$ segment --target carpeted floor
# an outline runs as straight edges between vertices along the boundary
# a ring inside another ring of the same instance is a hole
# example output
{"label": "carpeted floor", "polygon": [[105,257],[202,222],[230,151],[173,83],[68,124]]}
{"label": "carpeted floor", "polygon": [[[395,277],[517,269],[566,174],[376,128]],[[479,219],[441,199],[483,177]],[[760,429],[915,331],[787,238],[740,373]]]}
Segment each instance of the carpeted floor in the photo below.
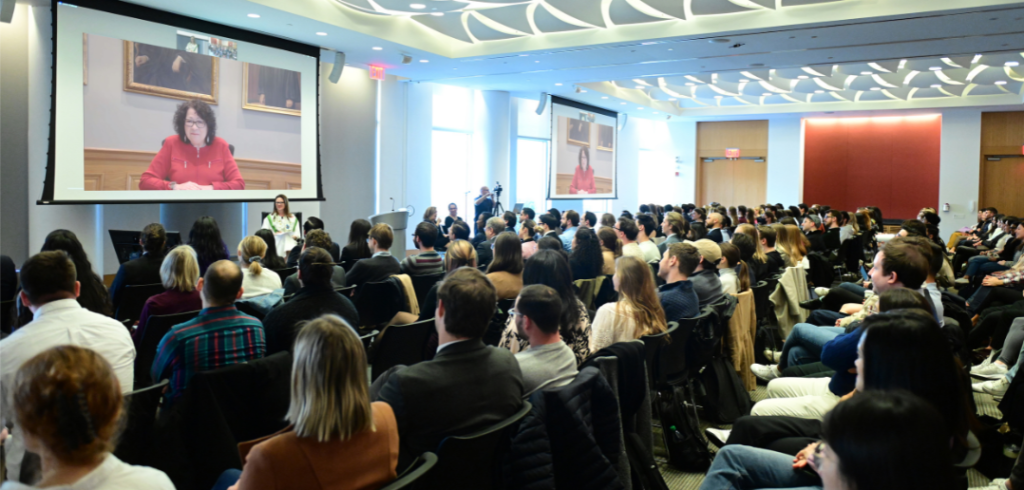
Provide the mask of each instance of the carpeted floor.
{"label": "carpeted floor", "polygon": [[[704,473],[688,473],[676,469],[663,462],[666,456],[664,444],[659,429],[655,427],[655,455],[659,462],[659,468],[670,490],[695,490],[699,488],[704,478]],[[1002,418],[996,402],[991,395],[974,393],[979,415],[986,415],[997,418]],[[989,479],[974,469],[968,471],[969,487],[982,487],[988,484]],[[765,385],[758,385],[757,389],[751,392],[751,397],[754,402],[764,399],[766,392]],[[702,430],[708,427],[715,427],[702,418],[701,423]],[[717,426],[726,430],[732,426],[727,425]],[[708,444],[712,451],[716,450],[716,446]]]}

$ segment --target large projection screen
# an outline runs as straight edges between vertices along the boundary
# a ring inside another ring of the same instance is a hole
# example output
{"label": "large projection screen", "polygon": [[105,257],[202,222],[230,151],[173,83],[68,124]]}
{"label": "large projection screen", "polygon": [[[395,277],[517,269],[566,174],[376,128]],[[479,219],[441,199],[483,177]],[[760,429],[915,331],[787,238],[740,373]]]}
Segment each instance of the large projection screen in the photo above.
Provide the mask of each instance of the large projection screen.
{"label": "large projection screen", "polygon": [[293,200],[323,199],[319,178],[318,131],[318,90],[319,48],[116,1],[84,0],[75,4],[54,2],[55,51],[49,160],[41,204],[82,203],[260,201],[285,193]]}
{"label": "large projection screen", "polygon": [[617,139],[617,113],[552,95],[551,100],[552,134],[550,149],[549,184],[548,199],[613,199],[617,197],[616,161]]}

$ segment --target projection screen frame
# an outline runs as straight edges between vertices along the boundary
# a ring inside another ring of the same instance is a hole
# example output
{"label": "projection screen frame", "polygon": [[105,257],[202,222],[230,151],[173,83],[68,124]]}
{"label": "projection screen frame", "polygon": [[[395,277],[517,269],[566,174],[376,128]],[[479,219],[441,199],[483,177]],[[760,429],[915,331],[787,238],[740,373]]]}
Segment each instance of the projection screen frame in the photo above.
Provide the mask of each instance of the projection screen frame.
{"label": "projection screen frame", "polygon": [[90,9],[172,27],[219,35],[232,40],[245,42],[283,50],[312,57],[316,60],[315,100],[316,150],[316,175],[317,197],[289,198],[292,202],[309,201],[324,201],[323,193],[320,145],[320,47],[260,33],[117,0],[76,0],[72,2],[51,2],[52,43],[51,52],[51,88],[47,164],[44,174],[43,193],[40,199],[36,201],[36,205],[129,204],[201,203],[229,203],[270,201],[272,198],[204,199],[165,200],[161,198],[116,200],[103,199],[91,200],[53,200],[56,159],[57,77],[58,16],[57,11],[60,4]]}
{"label": "projection screen frame", "polygon": [[[553,95],[548,95],[549,99],[548,104],[551,120],[551,137],[548,151],[549,155],[546,177],[548,179],[547,200],[575,200],[586,199],[601,200],[618,199],[618,117],[619,113],[574,100]],[[553,191],[556,184],[551,177],[553,175],[552,168],[555,164],[554,157],[557,147],[557,143],[555,139],[556,123],[557,119],[554,108],[555,103],[585,111],[594,113],[613,118],[616,122],[613,126],[615,142],[615,148],[613,152],[613,159],[614,169],[612,182],[613,186],[612,196],[591,197],[587,195],[566,197],[555,197]]]}

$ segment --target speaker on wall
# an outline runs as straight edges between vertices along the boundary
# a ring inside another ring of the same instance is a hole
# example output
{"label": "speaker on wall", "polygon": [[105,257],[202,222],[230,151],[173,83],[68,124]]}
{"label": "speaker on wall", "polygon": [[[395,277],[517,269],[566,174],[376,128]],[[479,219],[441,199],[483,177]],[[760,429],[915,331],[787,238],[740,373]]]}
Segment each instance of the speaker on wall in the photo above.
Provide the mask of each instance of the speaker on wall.
{"label": "speaker on wall", "polygon": [[546,107],[547,101],[547,92],[541,92],[540,97],[536,111],[536,115],[541,115],[544,111]]}
{"label": "speaker on wall", "polygon": [[335,84],[339,82],[344,67],[346,55],[342,52],[335,52],[335,61],[331,72],[329,75],[329,81]]}

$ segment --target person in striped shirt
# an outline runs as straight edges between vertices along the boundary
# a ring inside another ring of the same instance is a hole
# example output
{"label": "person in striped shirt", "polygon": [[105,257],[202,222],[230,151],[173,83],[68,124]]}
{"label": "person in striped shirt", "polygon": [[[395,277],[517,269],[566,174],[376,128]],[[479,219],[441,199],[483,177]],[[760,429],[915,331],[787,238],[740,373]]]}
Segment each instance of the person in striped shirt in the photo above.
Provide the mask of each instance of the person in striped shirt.
{"label": "person in striped shirt", "polygon": [[228,260],[220,260],[211,265],[197,284],[202,299],[203,309],[195,319],[175,326],[160,341],[151,371],[154,382],[169,377],[170,383],[165,393],[165,409],[181,397],[190,379],[195,373],[212,370],[264,357],[266,346],[263,326],[259,320],[237,310],[233,304],[243,294],[241,270],[237,264]]}
{"label": "person in striped shirt", "polygon": [[438,235],[437,227],[430,222],[424,221],[417,226],[413,235],[416,247],[420,250],[419,254],[406,257],[401,264],[401,272],[412,276],[436,274],[443,272],[443,257],[433,249]]}

